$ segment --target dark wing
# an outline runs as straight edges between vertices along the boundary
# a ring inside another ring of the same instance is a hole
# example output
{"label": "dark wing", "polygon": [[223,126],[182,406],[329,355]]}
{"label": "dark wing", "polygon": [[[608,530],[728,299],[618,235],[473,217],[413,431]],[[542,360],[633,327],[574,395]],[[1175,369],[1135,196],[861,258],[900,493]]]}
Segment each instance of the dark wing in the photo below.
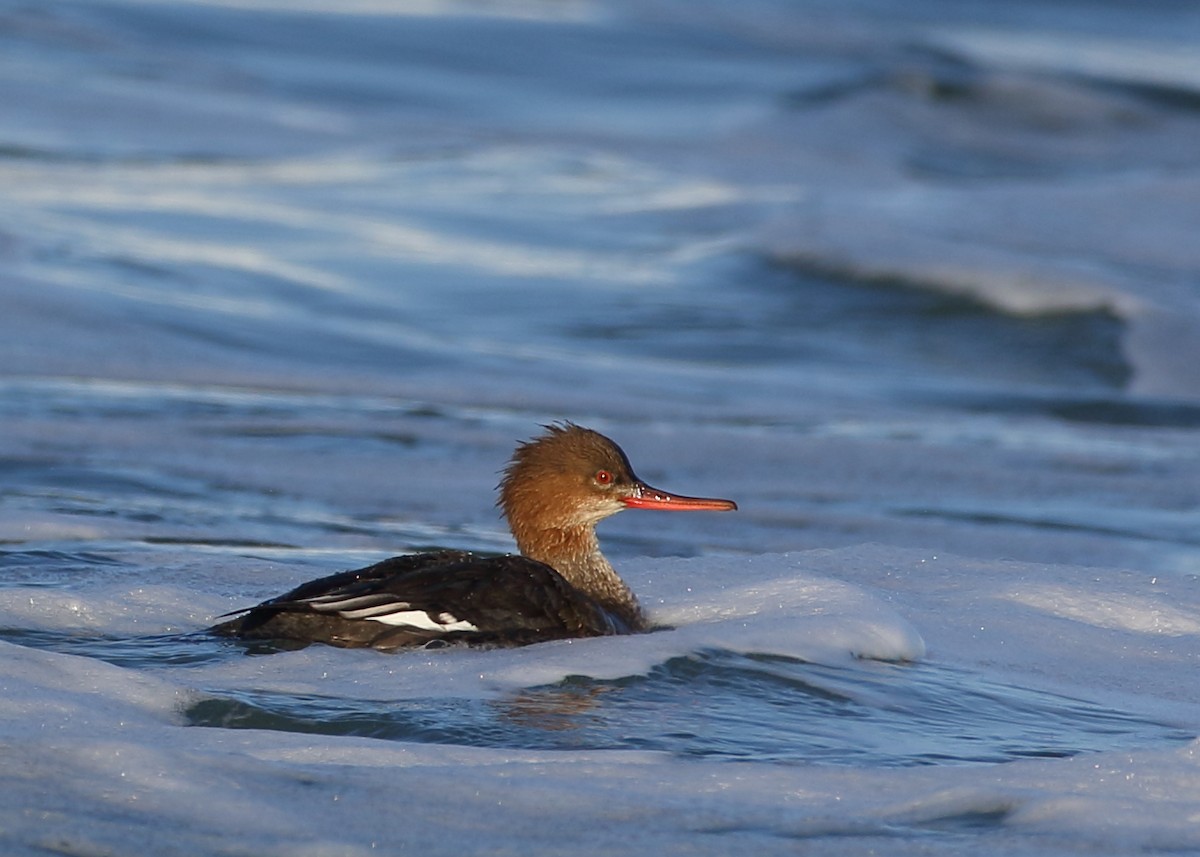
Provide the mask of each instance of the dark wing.
{"label": "dark wing", "polygon": [[281,595],[263,602],[255,607],[247,608],[225,615],[235,615],[274,606],[282,607],[314,598],[385,587],[388,581],[412,573],[469,561],[480,561],[472,553],[461,551],[441,551],[392,557],[370,566],[355,570],[341,572],[307,582]]}
{"label": "dark wing", "polygon": [[520,556],[481,558],[461,551],[394,557],[372,566],[312,581],[246,611],[242,616],[215,627],[213,632],[245,639],[265,639],[387,649],[426,645],[435,641],[493,646],[511,646],[551,639],[620,633],[628,629],[563,579],[552,567]]}

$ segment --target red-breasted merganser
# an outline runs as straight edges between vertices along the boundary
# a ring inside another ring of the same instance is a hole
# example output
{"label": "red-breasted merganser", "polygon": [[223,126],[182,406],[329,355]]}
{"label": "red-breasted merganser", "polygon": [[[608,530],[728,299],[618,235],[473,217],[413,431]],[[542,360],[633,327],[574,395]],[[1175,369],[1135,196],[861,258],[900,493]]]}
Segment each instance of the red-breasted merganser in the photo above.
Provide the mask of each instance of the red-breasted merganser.
{"label": "red-breasted merganser", "polygon": [[601,553],[594,527],[601,520],[625,509],[734,511],[736,504],[730,500],[679,496],[649,487],[636,476],[623,450],[607,437],[569,422],[547,426],[545,434],[518,446],[499,483],[499,502],[521,554],[482,558],[467,552],[447,551],[394,557],[368,567],[317,579],[260,604],[211,629],[214,633],[246,639],[314,643],[385,650],[445,643],[494,646],[518,646],[546,640],[640,632],[649,627],[633,593]]}

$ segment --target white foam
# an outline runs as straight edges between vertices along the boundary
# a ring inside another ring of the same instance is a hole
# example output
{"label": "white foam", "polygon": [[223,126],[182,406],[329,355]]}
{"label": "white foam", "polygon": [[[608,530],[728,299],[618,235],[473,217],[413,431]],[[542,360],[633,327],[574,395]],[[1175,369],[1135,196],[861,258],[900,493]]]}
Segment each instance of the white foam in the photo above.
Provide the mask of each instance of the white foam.
{"label": "white foam", "polygon": [[[930,638],[930,658],[1019,679],[1104,693],[1135,692],[1144,710],[1200,713],[1193,683],[1178,681],[1196,652],[1194,631],[1136,621],[1169,605],[1182,616],[1200,616],[1200,598],[1185,580],[1151,582],[1136,576],[972,561],[878,548],[784,556],[638,563],[676,582],[686,574],[696,594],[654,601],[656,616],[678,623],[675,632],[555,643],[519,650],[480,653],[454,650],[386,654],[320,648],[145,676],[87,659],[4,645],[0,677],[5,690],[0,735],[8,764],[0,767],[0,820],[13,847],[180,849],[197,854],[225,851],[231,842],[259,854],[363,854],[401,842],[445,850],[469,850],[486,840],[489,850],[637,848],[712,854],[747,848],[766,854],[792,854],[797,846],[834,835],[847,847],[882,840],[891,853],[926,853],[939,843],[922,834],[962,820],[992,816],[1008,833],[1070,838],[1076,847],[1112,850],[1200,848],[1194,809],[1200,802],[1200,745],[989,766],[870,769],[707,763],[634,752],[546,752],[406,744],[355,738],[180,727],[174,712],[201,687],[252,685],[324,692],[388,698],[429,689],[445,678],[479,676],[472,693],[547,680],[579,668],[591,674],[625,674],[692,646],[730,645],[848,656],[881,635],[892,639],[880,652],[914,654],[913,622]],[[1025,578],[1048,578],[1062,593],[1128,600],[1122,623],[1029,608]],[[395,794],[405,794],[405,813],[394,812]],[[51,834],[43,819],[61,807]]]}

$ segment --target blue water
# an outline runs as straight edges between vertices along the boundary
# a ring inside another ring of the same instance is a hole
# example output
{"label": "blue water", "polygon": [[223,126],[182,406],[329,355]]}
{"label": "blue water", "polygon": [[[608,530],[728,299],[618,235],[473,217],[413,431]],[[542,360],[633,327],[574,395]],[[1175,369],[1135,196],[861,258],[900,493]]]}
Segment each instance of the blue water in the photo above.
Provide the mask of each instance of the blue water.
{"label": "blue water", "polygon": [[[982,562],[1121,568],[1184,583],[1200,575],[1200,398],[1188,350],[1200,342],[1200,270],[1187,194],[1200,170],[1200,71],[1187,59],[1200,19],[1188,3],[877,3],[433,4],[429,15],[388,8],[99,0],[38,5],[0,2],[0,400],[0,639],[156,675],[203,668],[180,720],[189,725],[530,750],[658,750],[676,758],[862,769],[976,765],[1179,744],[1196,730],[1097,692],[1053,691],[943,661],[831,664],[709,648],[609,679],[577,675],[494,694],[389,694],[385,676],[351,696],[248,684],[239,671],[262,655],[201,633],[212,617],[307,579],[395,552],[443,547],[502,552],[512,547],[492,504],[494,483],[512,444],[553,419],[572,419],[617,437],[647,481],[687,493],[735,497],[738,516],[613,519],[601,534],[616,565],[644,570],[648,557],[720,558],[731,591],[744,580],[738,564],[768,554],[870,545],[954,554]],[[688,581],[653,582],[677,595]]]}
{"label": "blue water", "polygon": [[[361,699],[272,691],[206,691],[184,711],[188,725],[241,729],[259,729],[485,747],[540,750],[655,750],[685,757],[780,763],[882,767],[924,765],[991,764],[1025,758],[1050,758],[1192,740],[1188,730],[1083,700],[1002,683],[936,664],[891,664],[863,661],[851,667],[830,667],[777,656],[757,656],[714,650],[670,660],[646,673],[612,681],[578,677],[492,698],[376,698],[377,686]],[[263,643],[242,644],[197,633],[123,637],[91,633],[60,633],[0,628],[0,640],[98,659],[134,670],[231,662],[246,656],[267,657],[282,650]],[[61,563],[68,568],[107,563],[102,556],[39,556],[45,564]],[[20,557],[5,556],[4,568],[18,567]]]}
{"label": "blue water", "polygon": [[569,750],[656,750],[687,758],[881,767],[920,765],[993,764],[1025,758],[1051,758],[1193,739],[1188,731],[1079,700],[994,683],[930,666],[870,665],[851,670],[826,668],[783,659],[710,652],[670,661],[646,675],[615,682],[574,679],[497,700],[423,700],[361,701],[255,692],[215,697],[197,703],[186,712],[191,725],[294,731],[488,747]]}

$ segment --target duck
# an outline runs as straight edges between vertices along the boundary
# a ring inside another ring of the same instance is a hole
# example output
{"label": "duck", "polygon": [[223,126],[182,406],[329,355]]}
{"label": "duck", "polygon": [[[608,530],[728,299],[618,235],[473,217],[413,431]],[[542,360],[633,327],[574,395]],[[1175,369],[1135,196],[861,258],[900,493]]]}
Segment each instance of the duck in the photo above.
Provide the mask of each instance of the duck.
{"label": "duck", "polygon": [[502,473],[497,500],[520,553],[490,557],[456,549],[396,556],[366,567],[315,579],[257,605],[227,614],[209,632],[245,641],[267,641],[289,649],[317,643],[346,648],[370,648],[383,651],[462,645],[478,647],[513,647],[553,640],[646,632],[651,626],[634,593],[603,554],[594,528],[600,521],[627,509],[674,511],[736,511],[732,500],[679,495],[653,488],[636,475],[624,451],[607,436],[569,421],[544,426],[543,434],[519,444]]}

